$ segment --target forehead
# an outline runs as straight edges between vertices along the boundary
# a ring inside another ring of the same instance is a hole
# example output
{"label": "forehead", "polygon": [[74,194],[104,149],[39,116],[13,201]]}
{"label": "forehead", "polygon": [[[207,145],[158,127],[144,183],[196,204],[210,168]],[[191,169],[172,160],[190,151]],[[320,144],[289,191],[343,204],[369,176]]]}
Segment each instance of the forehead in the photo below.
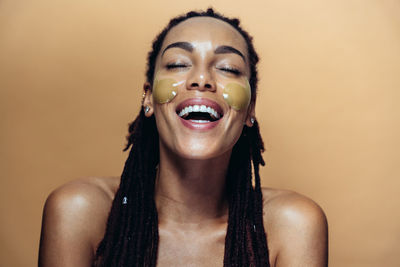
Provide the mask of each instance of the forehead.
{"label": "forehead", "polygon": [[212,17],[194,17],[186,20],[180,23],[169,31],[164,40],[162,48],[163,49],[168,45],[175,42],[189,42],[194,44],[202,42],[210,42],[214,48],[221,45],[229,45],[241,51],[247,58],[247,45],[242,35],[232,26],[226,22]]}

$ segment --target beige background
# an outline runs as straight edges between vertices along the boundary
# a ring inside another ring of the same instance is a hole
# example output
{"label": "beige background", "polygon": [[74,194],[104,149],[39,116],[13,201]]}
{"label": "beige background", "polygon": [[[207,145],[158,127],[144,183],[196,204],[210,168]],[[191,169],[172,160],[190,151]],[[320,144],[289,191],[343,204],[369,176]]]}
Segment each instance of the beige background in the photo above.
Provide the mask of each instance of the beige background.
{"label": "beige background", "polygon": [[49,192],[67,181],[83,176],[120,174],[126,155],[122,151],[128,123],[138,112],[145,67],[145,58],[153,38],[172,16],[196,8],[205,8],[211,5],[228,15],[241,17],[245,26],[255,38],[255,45],[261,57],[259,94],[257,112],[268,151],[264,154],[269,166],[262,169],[263,185],[295,190],[316,200],[327,213],[330,229],[330,266],[348,267],[369,266],[400,267],[400,161],[399,123],[400,55],[400,1],[358,0],[306,1],[289,0],[259,1],[127,1],[82,0],[78,1],[40,0],[1,0],[0,5],[0,193],[0,267],[36,266],[42,207]]}

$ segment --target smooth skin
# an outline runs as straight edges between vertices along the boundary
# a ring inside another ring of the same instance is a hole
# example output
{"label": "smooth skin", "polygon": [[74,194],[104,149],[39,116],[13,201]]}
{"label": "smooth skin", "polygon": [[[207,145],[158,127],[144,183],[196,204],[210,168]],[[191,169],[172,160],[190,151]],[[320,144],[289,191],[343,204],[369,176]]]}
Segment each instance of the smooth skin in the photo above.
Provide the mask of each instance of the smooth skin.
{"label": "smooth skin", "polygon": [[[188,19],[175,27],[167,34],[156,63],[156,77],[169,78],[185,82],[179,87],[177,96],[168,103],[160,104],[153,100],[150,83],[144,83],[145,95],[144,106],[151,107],[146,116],[155,116],[160,138],[160,161],[156,183],[155,198],[159,219],[159,244],[157,266],[222,266],[228,217],[228,202],[225,190],[225,178],[232,149],[240,135],[243,125],[252,126],[250,118],[255,116],[253,100],[246,110],[233,110],[222,96],[223,85],[233,82],[239,83],[250,76],[246,43],[242,36],[230,25],[214,18],[201,17]],[[89,267],[94,257],[96,249],[104,235],[105,227],[112,201],[119,184],[119,177],[93,177],[73,181],[54,191],[47,199],[44,210],[39,258],[39,267],[59,266]],[[327,266],[328,250],[328,234],[326,218],[321,208],[313,201],[294,192],[267,188],[263,188],[264,225],[268,241],[270,266],[279,267],[318,267]],[[216,127],[205,131],[198,131],[184,127],[176,113],[176,106],[185,99],[198,97],[207,98],[217,102],[223,109],[224,115]],[[192,49],[178,47],[166,48],[175,42],[184,42],[190,44]],[[236,53],[218,50],[222,46],[230,46],[242,53],[243,57]],[[180,66],[170,68],[171,64]],[[232,73],[233,68],[239,72]]]}

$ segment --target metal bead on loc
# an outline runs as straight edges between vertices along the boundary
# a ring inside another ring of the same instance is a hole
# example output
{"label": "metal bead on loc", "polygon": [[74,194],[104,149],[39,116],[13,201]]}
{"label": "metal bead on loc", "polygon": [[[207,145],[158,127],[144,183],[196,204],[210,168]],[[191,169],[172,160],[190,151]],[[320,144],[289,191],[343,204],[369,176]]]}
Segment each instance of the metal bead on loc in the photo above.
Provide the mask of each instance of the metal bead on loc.
{"label": "metal bead on loc", "polygon": [[255,118],[251,117],[250,120],[253,125],[255,121]]}
{"label": "metal bead on loc", "polygon": [[150,107],[148,106],[147,105],[144,109],[145,114],[146,114],[150,111]]}

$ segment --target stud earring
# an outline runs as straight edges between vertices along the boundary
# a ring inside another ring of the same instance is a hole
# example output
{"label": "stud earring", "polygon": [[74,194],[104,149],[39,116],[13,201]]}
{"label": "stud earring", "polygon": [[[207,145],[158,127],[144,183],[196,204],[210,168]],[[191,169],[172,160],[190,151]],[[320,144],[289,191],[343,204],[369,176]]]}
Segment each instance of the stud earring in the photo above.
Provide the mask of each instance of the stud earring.
{"label": "stud earring", "polygon": [[146,114],[150,111],[150,107],[148,106],[147,105],[144,109],[145,114]]}
{"label": "stud earring", "polygon": [[252,124],[254,124],[255,120],[252,116],[250,119],[250,120]]}
{"label": "stud earring", "polygon": [[142,96],[142,100],[141,103],[143,104],[145,99],[146,93],[147,92],[143,92]]}

